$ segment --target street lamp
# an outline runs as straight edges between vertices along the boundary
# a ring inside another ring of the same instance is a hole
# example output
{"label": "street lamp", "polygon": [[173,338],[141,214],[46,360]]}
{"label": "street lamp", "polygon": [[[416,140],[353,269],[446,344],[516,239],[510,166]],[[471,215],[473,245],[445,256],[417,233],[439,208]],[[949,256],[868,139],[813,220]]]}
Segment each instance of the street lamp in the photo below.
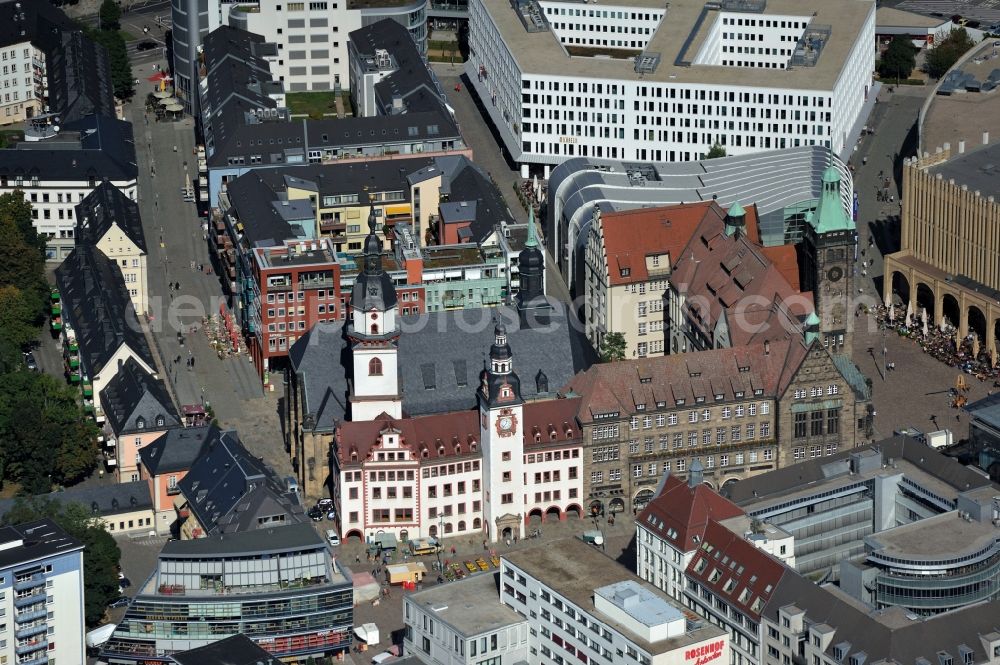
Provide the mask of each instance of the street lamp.
{"label": "street lamp", "polygon": [[436,552],[438,565],[439,574],[443,573],[443,568],[441,559],[442,541],[441,537],[443,533],[444,522],[442,513],[439,517],[439,524],[437,548]]}

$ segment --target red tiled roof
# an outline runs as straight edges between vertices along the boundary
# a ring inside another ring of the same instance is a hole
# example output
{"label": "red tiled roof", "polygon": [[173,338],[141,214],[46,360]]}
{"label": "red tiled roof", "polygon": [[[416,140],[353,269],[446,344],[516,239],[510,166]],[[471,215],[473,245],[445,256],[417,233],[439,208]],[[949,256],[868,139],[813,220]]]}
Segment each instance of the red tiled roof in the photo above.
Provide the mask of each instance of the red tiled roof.
{"label": "red tiled roof", "polygon": [[710,520],[723,520],[745,514],[740,508],[701,483],[693,488],[676,476],[668,476],[660,494],[651,500],[639,514],[636,521],[644,528],[655,533],[681,551],[686,552],[696,549],[704,538],[704,534]]}
{"label": "red tiled roof", "polygon": [[[352,463],[352,453],[356,453],[358,462],[363,462],[372,454],[378,443],[380,434],[391,427],[400,433],[400,441],[411,450],[416,457],[438,458],[465,455],[478,451],[481,435],[478,409],[396,419],[384,413],[372,421],[351,421],[342,423],[337,430],[337,452],[341,465]],[[579,398],[542,400],[525,403],[523,410],[524,422],[521,427],[525,448],[562,443],[580,442],[580,429],[576,417],[580,402]]]}
{"label": "red tiled roof", "polygon": [[801,282],[798,264],[798,257],[795,245],[784,245],[769,247],[763,247],[762,251],[765,257],[776,267],[779,272],[792,287],[798,291],[801,287]]}
{"label": "red tiled roof", "polygon": [[801,335],[791,338],[772,341],[756,340],[751,344],[729,348],[707,350],[693,354],[679,354],[598,364],[576,375],[563,389],[564,394],[573,393],[581,398],[578,417],[581,423],[592,423],[603,415],[616,413],[623,417],[641,412],[650,414],[679,406],[696,408],[696,397],[706,397],[705,404],[714,403],[714,394],[722,394],[725,401],[740,399],[735,393],[741,392],[749,399],[757,387],[763,390],[763,396],[773,398],[781,395],[808,352]]}
{"label": "red tiled roof", "polygon": [[[787,321],[788,308],[775,308],[763,303],[783,303],[793,296],[798,300],[808,297],[798,293],[797,267],[793,276],[791,269],[795,251],[791,245],[766,251],[747,235],[725,235],[724,214],[705,216],[674,265],[671,283],[684,297],[689,320],[710,338],[720,317],[726,316],[729,322],[730,344],[736,346],[763,339],[775,340],[800,335],[794,321]],[[738,325],[740,318],[749,311],[757,311],[754,317],[757,326]],[[809,302],[797,306],[796,310],[811,309]],[[770,259],[772,255],[781,260],[776,264]],[[795,278],[790,284],[788,276]],[[769,313],[762,318],[759,313]]]}
{"label": "red tiled roof", "polygon": [[[615,212],[603,213],[600,221],[604,238],[605,259],[609,283],[614,286],[650,280],[646,265],[646,256],[666,253],[671,264],[675,263],[696,229],[707,216],[725,218],[725,212],[713,201]],[[757,223],[756,208],[751,205],[747,212],[747,227],[756,230]],[[623,276],[621,268],[628,268],[629,274]]]}
{"label": "red tiled roof", "polygon": [[698,550],[686,569],[686,576],[694,579],[743,613],[749,616],[755,621],[759,621],[763,610],[785,572],[795,575],[778,560],[712,519],[708,522]]}

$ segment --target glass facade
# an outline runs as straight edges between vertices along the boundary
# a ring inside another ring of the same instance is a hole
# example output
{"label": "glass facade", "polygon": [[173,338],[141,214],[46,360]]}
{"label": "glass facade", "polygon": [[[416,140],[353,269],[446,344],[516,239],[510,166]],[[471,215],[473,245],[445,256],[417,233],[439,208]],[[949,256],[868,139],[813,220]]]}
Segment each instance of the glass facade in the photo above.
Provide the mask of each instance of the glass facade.
{"label": "glass facade", "polygon": [[161,553],[157,569],[138,594],[101,654],[108,664],[167,663],[166,655],[201,646],[242,632],[277,657],[333,656],[350,649],[353,620],[353,587],[346,570],[340,568],[324,544],[318,542],[315,546],[263,553],[235,553],[212,556],[173,556]]}
{"label": "glass facade", "polygon": [[926,571],[914,570],[908,575],[898,568],[880,572],[876,579],[875,600],[878,609],[897,605],[917,614],[924,615],[936,614],[972,604],[997,598],[1000,585],[1000,552],[994,552],[989,557],[957,563],[952,567],[930,574]]}

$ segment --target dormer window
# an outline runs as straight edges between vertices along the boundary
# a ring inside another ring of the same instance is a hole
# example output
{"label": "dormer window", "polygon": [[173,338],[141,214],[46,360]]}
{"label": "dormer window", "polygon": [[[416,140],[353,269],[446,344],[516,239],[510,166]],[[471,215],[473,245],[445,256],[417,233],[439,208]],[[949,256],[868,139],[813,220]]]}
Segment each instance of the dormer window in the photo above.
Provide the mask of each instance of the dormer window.
{"label": "dormer window", "polygon": [[144,429],[145,427],[145,422],[144,418],[139,417],[136,421],[136,428],[140,430]]}
{"label": "dormer window", "polygon": [[735,397],[738,398],[743,398],[745,395],[746,394],[742,391],[738,391],[735,393]]}
{"label": "dormer window", "polygon": [[620,268],[620,276],[622,277],[626,277],[630,276],[630,268]]}
{"label": "dormer window", "polygon": [[645,403],[640,403],[635,405],[638,411],[644,411],[646,407]]}
{"label": "dormer window", "polygon": [[161,415],[156,417],[156,424],[159,428],[160,427],[164,426],[165,422],[165,418]]}
{"label": "dormer window", "polygon": [[759,388],[754,390],[754,395],[757,396],[763,395],[763,390]]}
{"label": "dormer window", "polygon": [[716,401],[720,401],[724,399],[724,394],[715,394],[714,397]]}

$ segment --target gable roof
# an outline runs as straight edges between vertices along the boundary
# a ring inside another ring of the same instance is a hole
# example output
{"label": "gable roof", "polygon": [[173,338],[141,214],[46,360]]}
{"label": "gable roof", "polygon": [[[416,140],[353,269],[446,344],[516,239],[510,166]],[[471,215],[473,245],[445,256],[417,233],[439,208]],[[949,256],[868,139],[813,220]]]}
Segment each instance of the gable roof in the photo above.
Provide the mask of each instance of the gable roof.
{"label": "gable roof", "polygon": [[121,272],[117,265],[92,245],[81,245],[76,247],[55,272],[57,286],[64,304],[63,314],[75,333],[79,344],[81,361],[91,378],[99,373],[124,344],[150,368],[155,368],[155,362],[139,323]]}
{"label": "gable roof", "polygon": [[[112,379],[100,393],[100,401],[113,431],[118,437],[122,434],[153,430],[160,430],[180,426],[181,420],[163,382],[147,373],[133,358],[128,358]],[[143,427],[138,426],[141,418]],[[157,423],[162,418],[163,424]]]}
{"label": "gable roof", "polygon": [[403,24],[390,18],[386,18],[349,33],[350,42],[363,59],[373,58],[377,49],[386,49],[395,61],[396,69],[373,86],[380,110],[386,114],[390,114],[394,97],[400,97],[406,112],[437,109],[444,105],[444,92],[428,68],[407,29]]}
{"label": "gable roof", "polygon": [[[401,318],[402,332],[398,345],[398,362],[403,399],[403,412],[410,416],[459,411],[475,407],[479,375],[494,337],[495,317],[499,317],[507,327],[515,371],[522,377],[521,388],[523,397],[528,401],[539,396],[539,384],[532,379],[542,370],[552,390],[567,383],[575,372],[589,367],[596,359],[595,353],[583,335],[574,314],[561,303],[555,302],[549,324],[535,328],[521,326],[517,312],[510,307],[445,311]],[[304,412],[313,416],[313,424],[318,429],[331,429],[344,418],[348,410],[350,347],[345,337],[342,323],[316,325],[293,345],[289,352],[289,360],[303,387]],[[441,354],[442,345],[448,345],[449,354]]]}
{"label": "gable roof", "polygon": [[[216,425],[206,425],[196,427],[172,428],[151,443],[141,448],[139,454],[143,466],[154,476],[166,473],[188,470],[210,445],[218,443],[222,433]],[[231,432],[232,437],[236,432]]]}
{"label": "gable roof", "polygon": [[752,325],[729,325],[730,345],[742,345],[753,339],[776,339],[798,334],[798,319],[813,310],[812,302],[802,302],[802,298],[789,299],[798,293],[799,283],[790,284],[757,243],[745,233],[728,235],[724,228],[725,213],[719,206],[713,204],[675,263],[671,281],[672,286],[685,297],[684,308],[688,321],[711,339],[718,321],[733,314],[753,316]]}
{"label": "gable roof", "polygon": [[[410,449],[415,457],[433,459],[478,454],[481,443],[481,427],[478,409],[396,419],[384,413],[372,421],[351,421],[341,423],[337,430],[337,451],[341,466],[369,460],[378,446],[381,433],[390,430],[400,433],[400,443]],[[523,423],[519,425],[526,453],[537,447],[580,442],[580,434],[575,415],[579,405],[579,399],[548,399],[524,403]]]}
{"label": "gable roof", "polygon": [[[148,481],[143,480],[131,482],[75,487],[38,496],[64,504],[80,504],[89,513],[96,516],[109,516],[132,512],[153,507],[153,503]],[[16,499],[0,499],[0,516],[5,514],[16,504]]]}
{"label": "gable roof", "polygon": [[698,398],[704,398],[705,405],[715,402],[715,394],[721,394],[726,401],[739,400],[738,392],[749,398],[759,389],[764,396],[775,397],[781,394],[809,351],[800,337],[727,348],[706,350],[695,354],[678,354],[597,364],[574,376],[565,386],[562,393],[582,396],[580,418],[583,423],[592,422],[602,415],[612,414],[625,415],[650,412],[659,404],[671,409],[681,404],[694,408],[699,404]]}
{"label": "gable roof", "polygon": [[298,495],[288,490],[276,473],[259,458],[252,456],[239,440],[235,432],[227,431],[208,445],[178,485],[188,502],[188,506],[207,535],[235,533],[261,528],[258,517],[279,517],[286,524],[302,522],[306,520]]}
{"label": "gable roof", "polygon": [[75,234],[77,244],[84,243],[96,244],[116,224],[121,230],[144,254],[147,250],[145,236],[142,225],[138,204],[130,199],[117,187],[105,179],[76,206],[77,229]]}
{"label": "gable roof", "polygon": [[[671,263],[676,263],[693,234],[707,215],[716,213],[716,209],[721,210],[714,201],[602,213],[599,218],[604,239],[605,262],[609,284],[616,285],[643,282],[650,280],[645,257],[657,254],[667,254]],[[756,208],[751,206],[752,227],[756,228]],[[663,265],[664,276],[669,274],[671,265]]]}
{"label": "gable roof", "polygon": [[766,604],[771,598],[778,583],[785,574],[797,574],[789,570],[778,560],[710,518],[705,527],[702,541],[686,570],[686,575],[694,579],[756,621],[760,620]]}
{"label": "gable roof", "polygon": [[743,510],[703,484],[699,484],[692,488],[688,483],[676,476],[668,476],[660,493],[649,502],[636,518],[636,522],[670,543],[680,552],[689,552],[697,548],[704,539],[707,526],[710,520],[720,521],[745,514]]}
{"label": "gable roof", "polygon": [[262,665],[276,661],[272,655],[242,633],[213,642],[203,646],[172,654],[168,658],[178,665]]}

